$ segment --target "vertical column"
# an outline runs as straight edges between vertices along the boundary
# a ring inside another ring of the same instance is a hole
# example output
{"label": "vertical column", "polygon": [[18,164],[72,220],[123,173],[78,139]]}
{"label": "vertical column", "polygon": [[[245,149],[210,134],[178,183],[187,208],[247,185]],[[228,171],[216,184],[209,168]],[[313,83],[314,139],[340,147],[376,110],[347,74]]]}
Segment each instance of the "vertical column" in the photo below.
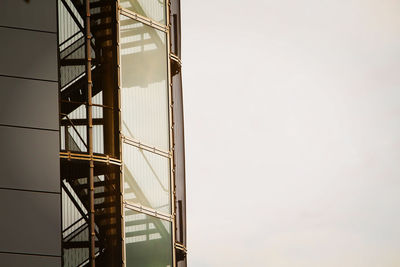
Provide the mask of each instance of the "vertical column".
{"label": "vertical column", "polygon": [[91,267],[95,267],[95,235],[94,192],[94,173],[93,150],[93,130],[92,107],[92,79],[91,66],[92,68],[91,59],[92,59],[91,52],[91,39],[92,37],[90,27],[90,0],[85,0],[85,10],[86,14],[85,19],[85,52],[86,66],[87,88],[87,118],[88,122],[87,131],[87,137],[88,153],[91,159],[90,160],[88,183],[89,201],[89,263]]}
{"label": "vertical column", "polygon": [[0,158],[0,210],[2,211],[0,223],[0,262],[2,266],[61,266],[60,170],[59,165],[58,85],[56,0],[29,1],[13,0],[2,0],[0,4],[0,34],[1,38],[0,53],[0,145],[1,149]]}
{"label": "vertical column", "polygon": [[176,227],[175,230],[175,237],[176,263],[177,267],[183,267],[187,265],[186,260],[186,211],[185,164],[184,130],[183,102],[181,72],[181,52],[180,9],[180,0],[171,0],[170,11],[170,42],[171,48],[170,52],[171,74],[172,97],[173,105],[173,119],[174,125],[173,129],[174,143],[174,150],[175,198],[176,211],[175,220]]}

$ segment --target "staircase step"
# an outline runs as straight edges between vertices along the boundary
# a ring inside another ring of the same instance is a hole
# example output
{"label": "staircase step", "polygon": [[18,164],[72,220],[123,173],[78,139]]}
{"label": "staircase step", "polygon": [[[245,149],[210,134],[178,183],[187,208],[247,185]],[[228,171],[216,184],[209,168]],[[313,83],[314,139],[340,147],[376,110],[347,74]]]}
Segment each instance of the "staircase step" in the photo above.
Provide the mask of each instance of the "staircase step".
{"label": "staircase step", "polygon": [[97,198],[101,198],[109,196],[114,196],[115,194],[115,192],[97,192],[99,193],[94,193],[94,197],[95,199]]}
{"label": "staircase step", "polygon": [[[87,82],[86,80],[86,76],[83,76],[76,81],[66,89],[61,92],[61,100],[69,100],[77,102],[86,102],[87,86],[85,86]],[[97,95],[102,89],[101,85],[98,81],[95,76],[101,74],[101,70],[98,66],[92,71],[93,89],[92,87],[93,92],[93,96]],[[61,113],[69,114],[70,113],[82,104],[76,103],[67,103],[61,102]],[[82,89],[82,94],[80,93]]]}
{"label": "staircase step", "polygon": [[[82,248],[88,248],[90,244],[89,245],[89,241],[66,241],[68,242],[63,242],[63,248],[65,249]],[[95,244],[96,247],[98,247],[100,246],[100,242],[98,241],[96,241]]]}
{"label": "staircase step", "polygon": [[[94,186],[95,188],[102,187],[108,185],[112,185],[116,183],[112,181],[108,181],[108,180],[106,181],[100,181],[94,182]],[[88,185],[86,184],[80,184],[79,186],[75,186],[74,189],[79,190],[88,188]]]}
{"label": "staircase step", "polygon": [[73,187],[75,191],[78,191],[83,190],[88,188],[88,185],[86,183],[82,183],[84,184],[74,185]]}
{"label": "staircase step", "polygon": [[116,1],[96,1],[98,2],[94,2],[90,3],[90,7],[91,9],[94,8],[109,6],[110,5],[114,2]]}
{"label": "staircase step", "polygon": [[[78,59],[61,59],[60,61],[60,65],[63,66],[69,66],[82,65],[86,65],[86,59],[82,59],[76,58]],[[92,64],[95,64],[95,59],[92,59]]]}
{"label": "staircase step", "polygon": [[98,13],[91,15],[91,19],[94,20],[96,20],[104,18],[111,17],[112,13],[111,11],[106,11],[104,12]]}
{"label": "staircase step", "polygon": [[100,30],[112,29],[113,24],[111,23],[103,23],[101,24],[96,24],[92,26],[91,27],[91,31],[93,32],[102,31]]}
{"label": "staircase step", "polygon": [[99,204],[95,204],[94,207],[96,209],[100,209],[114,207],[116,206],[116,202],[112,201],[114,202],[108,202]]}
{"label": "staircase step", "polygon": [[[96,192],[98,193],[94,193],[94,198],[95,200],[101,198],[107,197],[109,196],[113,196],[117,193],[113,192]],[[79,196],[82,202],[83,203],[88,204],[89,200],[89,195],[85,193],[86,194],[80,194]],[[75,191],[78,192],[80,191]]]}
{"label": "staircase step", "polygon": [[100,221],[106,219],[114,218],[116,214],[114,213],[105,213],[103,214],[95,215],[95,221]]}

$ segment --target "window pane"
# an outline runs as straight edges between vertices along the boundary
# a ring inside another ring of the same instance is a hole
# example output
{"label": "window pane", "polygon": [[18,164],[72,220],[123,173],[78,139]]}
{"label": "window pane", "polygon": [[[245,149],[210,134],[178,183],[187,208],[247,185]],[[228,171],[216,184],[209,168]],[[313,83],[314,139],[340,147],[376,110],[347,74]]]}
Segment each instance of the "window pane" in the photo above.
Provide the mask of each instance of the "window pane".
{"label": "window pane", "polygon": [[124,199],[132,203],[137,203],[164,213],[170,214],[171,210],[170,206],[170,166],[169,159],[150,152],[139,149],[130,145],[124,144],[123,146],[124,178],[125,183],[124,194]]}
{"label": "window pane", "polygon": [[166,24],[165,13],[165,0],[121,0],[120,3],[121,7],[125,8],[138,14],[151,19],[155,21],[165,25]]}
{"label": "window pane", "polygon": [[172,252],[171,229],[171,223],[163,220],[127,209],[125,209],[125,234],[126,256],[126,266],[129,267],[139,266],[154,267],[168,267],[172,266]]}
{"label": "window pane", "polygon": [[122,88],[121,95],[122,121],[123,119],[122,128],[123,134],[151,146],[168,151],[169,147],[169,108],[167,76],[168,76],[167,61],[166,34],[136,21],[130,19],[121,15],[121,79]]}

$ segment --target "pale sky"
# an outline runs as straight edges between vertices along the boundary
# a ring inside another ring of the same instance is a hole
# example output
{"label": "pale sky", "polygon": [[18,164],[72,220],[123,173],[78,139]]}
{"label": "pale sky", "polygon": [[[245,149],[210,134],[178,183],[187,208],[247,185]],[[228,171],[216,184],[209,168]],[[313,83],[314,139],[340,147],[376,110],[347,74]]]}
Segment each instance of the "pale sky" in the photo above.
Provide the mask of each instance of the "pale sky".
{"label": "pale sky", "polygon": [[400,267],[400,0],[255,0],[251,1],[225,0],[182,0],[182,34],[186,151],[188,235],[188,262],[190,267],[228,266],[307,267]]}

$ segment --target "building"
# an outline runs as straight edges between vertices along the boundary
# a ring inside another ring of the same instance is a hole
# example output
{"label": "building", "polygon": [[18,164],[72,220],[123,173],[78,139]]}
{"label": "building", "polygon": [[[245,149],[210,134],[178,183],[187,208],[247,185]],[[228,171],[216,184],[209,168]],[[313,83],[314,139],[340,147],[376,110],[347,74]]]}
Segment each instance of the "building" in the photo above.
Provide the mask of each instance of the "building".
{"label": "building", "polygon": [[180,0],[1,0],[0,5],[0,134],[1,157],[0,204],[2,215],[0,222],[0,266],[140,266],[149,267],[186,266],[186,221],[183,117],[180,48]]}

